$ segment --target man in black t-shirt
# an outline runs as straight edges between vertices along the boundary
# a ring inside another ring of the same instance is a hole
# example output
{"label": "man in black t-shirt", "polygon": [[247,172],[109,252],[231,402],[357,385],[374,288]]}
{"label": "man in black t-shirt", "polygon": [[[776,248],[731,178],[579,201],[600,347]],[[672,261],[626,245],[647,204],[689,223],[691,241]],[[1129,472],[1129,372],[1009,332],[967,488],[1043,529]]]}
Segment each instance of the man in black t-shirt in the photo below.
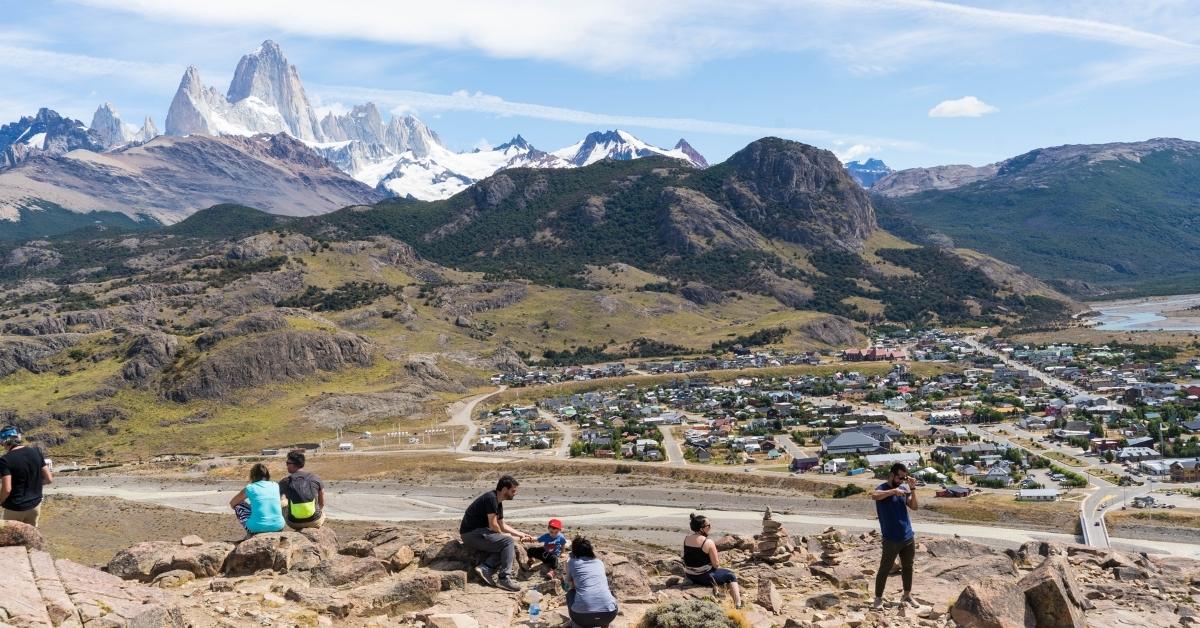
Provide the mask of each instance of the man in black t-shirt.
{"label": "man in black t-shirt", "polygon": [[473,569],[483,581],[489,585],[512,591],[521,590],[511,579],[516,552],[514,537],[526,543],[534,538],[511,527],[504,521],[503,502],[514,498],[519,484],[513,476],[505,475],[499,479],[495,490],[479,496],[466,510],[460,525],[460,537],[465,546],[485,554],[484,561]]}
{"label": "man in black t-shirt", "polygon": [[3,509],[3,519],[25,523],[36,527],[40,513],[43,485],[52,483],[52,474],[40,450],[35,447],[23,446],[21,432],[15,427],[9,426],[0,431],[0,441],[7,452],[0,460],[0,505]]}

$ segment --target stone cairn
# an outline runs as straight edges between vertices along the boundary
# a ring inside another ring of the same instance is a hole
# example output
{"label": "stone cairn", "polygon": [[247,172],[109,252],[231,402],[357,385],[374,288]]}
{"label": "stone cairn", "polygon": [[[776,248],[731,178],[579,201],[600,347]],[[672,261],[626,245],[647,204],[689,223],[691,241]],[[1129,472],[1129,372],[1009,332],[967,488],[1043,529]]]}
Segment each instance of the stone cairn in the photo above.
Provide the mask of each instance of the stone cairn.
{"label": "stone cairn", "polygon": [[759,560],[771,564],[776,564],[784,562],[790,559],[795,548],[791,541],[789,534],[780,522],[773,520],[771,510],[768,506],[764,514],[762,532],[757,538],[754,557]]}
{"label": "stone cairn", "polygon": [[844,550],[841,534],[834,528],[830,527],[817,537],[822,549],[821,560],[827,565],[832,566],[840,564],[840,556]]}

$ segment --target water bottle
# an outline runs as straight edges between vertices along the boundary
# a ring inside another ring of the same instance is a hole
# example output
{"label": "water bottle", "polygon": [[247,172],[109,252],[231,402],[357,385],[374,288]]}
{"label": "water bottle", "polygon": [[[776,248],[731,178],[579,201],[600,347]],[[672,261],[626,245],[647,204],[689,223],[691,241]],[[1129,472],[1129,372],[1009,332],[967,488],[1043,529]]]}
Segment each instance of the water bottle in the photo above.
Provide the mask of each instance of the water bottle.
{"label": "water bottle", "polygon": [[536,625],[539,623],[540,615],[540,604],[537,602],[532,602],[529,607],[530,625]]}

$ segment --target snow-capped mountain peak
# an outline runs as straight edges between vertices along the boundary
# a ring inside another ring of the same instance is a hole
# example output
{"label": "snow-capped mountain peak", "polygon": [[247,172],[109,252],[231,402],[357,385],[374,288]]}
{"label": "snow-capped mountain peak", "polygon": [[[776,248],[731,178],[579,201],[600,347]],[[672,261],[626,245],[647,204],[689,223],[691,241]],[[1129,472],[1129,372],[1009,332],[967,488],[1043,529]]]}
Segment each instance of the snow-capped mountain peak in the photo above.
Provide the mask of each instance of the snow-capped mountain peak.
{"label": "snow-capped mountain peak", "polygon": [[63,117],[53,110],[42,108],[33,116],[26,116],[15,122],[0,126],[0,168],[11,167],[34,155],[60,155],[78,149],[97,151],[103,150],[98,134],[90,130],[80,121]]}
{"label": "snow-capped mountain peak", "polygon": [[[637,138],[628,132],[619,129],[610,131],[589,133],[582,141],[551,153],[575,166],[585,166],[604,159],[626,160],[655,155],[666,156],[684,160],[701,167],[707,166],[707,162],[697,153],[699,162],[677,145],[675,149],[665,149],[653,146]],[[681,144],[687,146],[686,142],[681,140]]]}

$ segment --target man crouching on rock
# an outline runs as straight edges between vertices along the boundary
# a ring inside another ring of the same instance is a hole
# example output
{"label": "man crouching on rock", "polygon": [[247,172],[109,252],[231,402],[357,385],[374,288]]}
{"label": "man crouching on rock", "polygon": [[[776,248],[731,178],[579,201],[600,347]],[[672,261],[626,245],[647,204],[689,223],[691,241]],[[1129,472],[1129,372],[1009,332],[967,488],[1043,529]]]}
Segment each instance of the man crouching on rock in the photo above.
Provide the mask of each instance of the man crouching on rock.
{"label": "man crouching on rock", "polygon": [[883,540],[882,559],[875,579],[875,596],[873,608],[879,611],[883,606],[883,596],[889,573],[898,556],[901,562],[903,590],[902,603],[913,607],[918,606],[911,594],[916,543],[908,511],[918,509],[915,479],[909,476],[906,466],[896,462],[890,469],[889,481],[880,485],[870,494],[875,502]]}
{"label": "man crouching on rock", "polygon": [[512,476],[506,475],[499,479],[495,490],[481,495],[466,509],[460,525],[461,540],[466,547],[486,554],[482,562],[474,570],[486,584],[510,591],[521,590],[511,579],[516,554],[515,539],[527,543],[534,538],[509,526],[504,520],[502,502],[513,499],[516,495],[519,483]]}

